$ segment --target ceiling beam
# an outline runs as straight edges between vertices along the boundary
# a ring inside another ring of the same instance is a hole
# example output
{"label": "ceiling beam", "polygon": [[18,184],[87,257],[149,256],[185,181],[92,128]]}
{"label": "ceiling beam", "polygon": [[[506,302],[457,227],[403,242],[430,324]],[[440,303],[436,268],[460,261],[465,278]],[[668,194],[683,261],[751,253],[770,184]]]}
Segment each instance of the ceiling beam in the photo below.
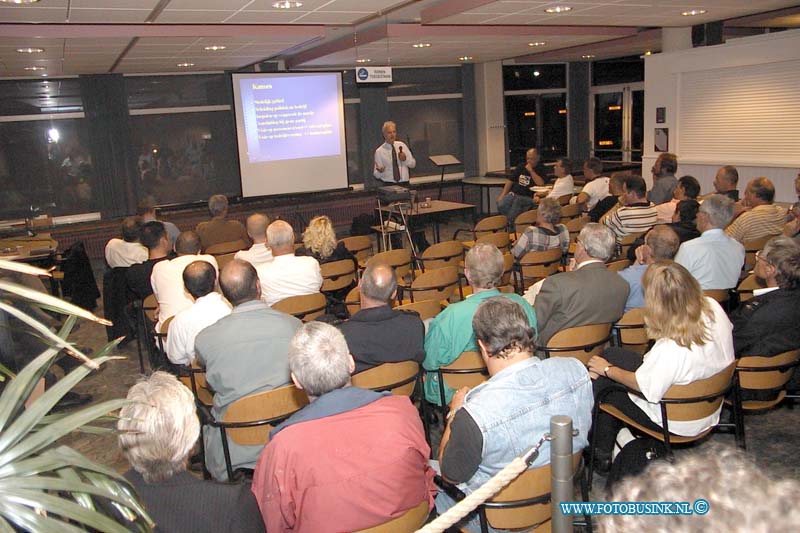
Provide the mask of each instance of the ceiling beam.
{"label": "ceiling beam", "polygon": [[635,35],[597,42],[521,56],[514,59],[516,63],[522,63],[556,61],[563,61],[565,57],[585,55],[590,54],[599,58],[616,49],[639,45],[652,49],[660,49],[661,41],[661,28],[640,31]]}

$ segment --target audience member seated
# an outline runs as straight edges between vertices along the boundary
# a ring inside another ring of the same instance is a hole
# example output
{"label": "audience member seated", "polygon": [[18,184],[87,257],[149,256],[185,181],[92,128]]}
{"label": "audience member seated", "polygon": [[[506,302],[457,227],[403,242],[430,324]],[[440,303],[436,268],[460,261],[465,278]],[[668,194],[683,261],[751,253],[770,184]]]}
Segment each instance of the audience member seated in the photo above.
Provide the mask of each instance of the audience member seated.
{"label": "audience member seated", "polygon": [[557,199],[549,197],[541,201],[538,208],[536,224],[527,228],[515,243],[511,251],[514,256],[518,259],[531,251],[542,251],[560,247],[564,255],[568,252],[570,241],[569,232],[565,226],[559,223],[561,216],[561,207]]}
{"label": "audience member seated", "polygon": [[614,235],[607,227],[594,223],[589,223],[582,229],[577,238],[573,270],[552,275],[546,278],[542,284],[534,305],[539,331],[538,346],[545,346],[552,336],[561,330],[582,325],[616,322],[622,315],[629,291],[628,284],[615,272],[607,271],[605,263],[614,253],[616,246]]}
{"label": "audience member seated", "polygon": [[109,240],[105,247],[105,258],[107,265],[111,268],[124,268],[135,264],[144,262],[148,257],[147,249],[139,242],[140,235],[141,219],[137,217],[126,217],[122,224],[122,239],[118,238],[113,238]]}
{"label": "audience member seated", "polygon": [[670,201],[673,197],[673,193],[678,183],[675,176],[678,166],[677,155],[665,152],[659,155],[651,170],[653,181],[653,185],[647,196],[647,200],[657,205]]}
{"label": "audience member seated", "polygon": [[531,186],[545,186],[546,168],[541,164],[539,154],[536,148],[532,148],[526,151],[526,161],[514,169],[513,177],[509,177],[497,199],[497,208],[499,213],[505,215],[512,224],[518,215],[533,208],[534,204]]}
{"label": "audience member seated", "polygon": [[697,201],[700,191],[700,184],[694,177],[686,175],[682,177],[678,180],[678,184],[673,192],[673,198],[668,202],[656,205],[657,219],[657,224],[669,223],[673,221],[673,217],[676,210],[676,206],[680,201],[691,200]]}
{"label": "audience member seated", "polygon": [[774,531],[800,531],[800,513],[797,509],[796,500],[800,485],[796,479],[771,479],[761,464],[757,465],[736,449],[709,444],[678,457],[675,463],[664,461],[656,462],[640,475],[626,480],[617,487],[610,502],[693,502],[700,498],[707,503],[708,513],[678,513],[652,514],[648,513],[608,514],[599,518],[600,532],[653,533],[688,531],[743,533]]}
{"label": "audience member seated", "polygon": [[633,308],[640,308],[644,306],[644,295],[641,281],[645,272],[650,265],[658,261],[672,260],[679,249],[680,243],[678,236],[672,229],[665,225],[657,225],[646,234],[643,245],[636,248],[636,262],[618,273],[628,283],[630,290],[625,307],[626,312]]}
{"label": "audience member seated", "polygon": [[[271,309],[261,301],[261,288],[255,268],[249,262],[234,260],[224,267],[220,279],[220,285],[224,296],[233,306],[231,313],[199,332],[194,343],[198,364],[206,369],[206,380],[214,392],[212,414],[216,420],[222,420],[229,405],[240,398],[288,384],[290,380],[287,356],[289,341],[301,324],[295,317]],[[209,427],[203,432],[205,448],[206,468],[216,480],[225,480],[227,475],[219,429]],[[242,446],[229,441],[230,455],[233,469],[254,467],[262,446]]]}
{"label": "audience member seated", "polygon": [[754,297],[741,304],[731,315],[734,345],[737,357],[753,355],[766,356],[776,355],[792,349],[800,348],[800,280],[800,243],[783,235],[770,240],[756,256],[754,271],[756,276],[766,281],[767,288],[754,290]]}
{"label": "audience member seated", "polygon": [[[577,359],[554,357],[543,361],[533,356],[535,331],[531,328],[526,314],[519,304],[503,297],[493,297],[483,301],[476,310],[472,323],[481,355],[488,370],[491,379],[471,390],[465,387],[458,390],[450,403],[450,411],[440,447],[439,462],[442,476],[468,494],[476,490],[525,450],[536,444],[549,431],[551,416],[569,415],[576,431],[572,448],[576,452],[587,446],[593,402],[590,378],[585,367]],[[545,441],[530,469],[548,464],[550,459],[549,441]],[[440,514],[454,505],[454,500],[442,491],[436,498],[436,508]],[[477,516],[473,514],[466,517],[460,525],[469,531],[480,532]]]}
{"label": "audience member seated", "polygon": [[178,256],[173,259],[156,263],[152,268],[151,285],[159,307],[156,331],[159,331],[164,321],[192,305],[193,301],[189,294],[185,292],[183,282],[183,272],[186,266],[195,261],[201,260],[212,264],[217,271],[218,267],[216,260],[213,256],[200,254],[200,241],[196,232],[188,231],[181,233],[176,241],[175,250]]}
{"label": "audience member seated", "polygon": [[256,268],[263,264],[273,260],[272,252],[267,243],[267,228],[271,222],[267,215],[259,213],[254,213],[247,218],[247,233],[250,239],[253,243],[249,249],[237,251],[233,258],[250,262]]}
{"label": "audience member seated", "polygon": [[683,200],[677,203],[671,223],[667,224],[679,237],[681,244],[689,240],[699,237],[700,233],[697,228],[697,215],[700,205],[698,201],[694,200]]}
{"label": "audience member seated", "polygon": [[745,259],[745,251],[743,245],[725,234],[723,230],[733,217],[734,202],[725,195],[711,195],[701,204],[697,216],[697,227],[702,236],[682,243],[674,260],[685,267],[699,283],[703,290],[724,289],[736,287]]}
{"label": "audience member seated", "polygon": [[[704,297],[699,284],[683,266],[671,261],[661,261],[650,265],[642,280],[645,296],[644,319],[648,337],[656,340],[653,348],[643,357],[638,353],[618,348],[608,348],[602,356],[593,356],[589,361],[589,370],[594,382],[595,397],[608,386],[617,383],[641,392],[644,398],[621,391],[612,392],[602,400],[612,405],[641,425],[656,431],[661,431],[661,410],[659,402],[672,385],[683,385],[711,377],[726,368],[734,359],[732,326],[721,306],[711,298]],[[616,418],[601,411],[596,427],[592,430],[597,432],[595,459],[600,472],[607,471],[617,433],[624,424]],[[699,420],[669,420],[670,433],[683,436],[695,436],[717,423],[721,409]]]}
{"label": "audience member seated", "polygon": [[216,194],[209,198],[208,205],[209,212],[211,216],[211,220],[199,223],[195,230],[200,237],[202,249],[205,250],[212,245],[240,240],[245,242],[249,242],[247,232],[241,222],[234,220],[227,220],[228,208],[228,200],[224,195]]}
{"label": "audience member seated", "polygon": [[650,229],[657,222],[657,215],[655,206],[646,200],[646,184],[643,178],[639,176],[633,175],[625,178],[623,182],[622,206],[603,218],[603,223],[611,229],[618,240],[630,234],[642,233]]}
{"label": "audience member seated", "polygon": [[739,202],[739,192],[737,188],[739,176],[736,167],[728,165],[719,168],[717,172],[713,183],[716,194],[721,194],[726,196],[735,202]]}
{"label": "audience member seated", "polygon": [[333,225],[329,217],[323,215],[312,218],[303,234],[303,245],[295,251],[295,255],[300,256],[310,256],[317,260],[320,264],[338,261],[346,259],[354,260],[353,254],[345,247],[343,242],[338,242]]}
{"label": "audience member seated", "polygon": [[[572,168],[572,164],[571,160],[565,157],[561,157],[557,159],[553,169],[556,177],[551,190],[547,193],[547,197],[557,200],[562,196],[574,194],[574,180],[571,174]],[[540,201],[540,195],[534,193],[534,202],[537,203]]]}
{"label": "audience member seated", "polygon": [[271,431],[270,440],[258,459],[252,488],[269,532],[330,533],[361,530],[385,523],[426,501],[432,506],[435,489],[432,481],[433,472],[428,463],[430,451],[418,413],[408,397],[370,391],[350,386],[350,375],[355,367],[345,339],[335,327],[319,322],[311,322],[302,326],[292,339],[289,348],[289,365],[293,382],[306,393],[311,403]]}
{"label": "audience member seated", "polygon": [[572,199],[570,203],[576,203],[580,205],[582,212],[589,212],[596,206],[598,202],[609,196],[609,184],[610,178],[606,176],[602,176],[603,168],[603,162],[599,158],[593,157],[586,160],[583,165],[583,174],[585,182],[580,193]]}
{"label": "audience member seated", "polygon": [[143,223],[158,221],[163,224],[169,239],[170,245],[170,249],[174,247],[175,241],[180,233],[179,229],[174,223],[167,221],[161,221],[157,218],[156,207],[156,202],[154,197],[150,195],[146,196],[139,202],[137,212],[141,218]]}
{"label": "audience member seated", "polygon": [[143,299],[152,294],[151,276],[154,265],[165,260],[170,259],[174,256],[173,247],[170,243],[164,224],[159,221],[150,221],[143,224],[140,231],[140,242],[148,249],[148,259],[144,262],[133,265],[126,270],[126,278],[128,289],[137,299]]}
{"label": "audience member seated", "polygon": [[357,372],[388,362],[415,360],[421,363],[424,359],[425,353],[423,345],[425,333],[424,325],[416,312],[391,309],[390,302],[396,298],[397,281],[393,267],[379,263],[369,263],[363,273],[359,282],[360,302],[360,310],[347,321],[339,325],[355,362]]}
{"label": "audience member seated", "polygon": [[262,299],[270,306],[288,297],[318,293],[323,281],[318,261],[312,257],[294,255],[294,244],[295,236],[292,228],[286,221],[278,220],[271,223],[267,229],[267,241],[272,251],[273,261],[262,264],[257,269],[262,289]]}
{"label": "audience member seated", "polygon": [[[425,350],[426,354],[423,366],[428,371],[425,381],[425,395],[428,401],[437,405],[441,404],[438,376],[436,371],[439,367],[449,365],[465,351],[477,351],[478,347],[472,328],[472,320],[476,310],[482,301],[495,296],[502,296],[520,304],[526,314],[530,327],[536,330],[537,325],[535,312],[530,305],[517,294],[500,293],[498,289],[504,270],[503,254],[493,245],[479,242],[466,253],[464,273],[474,293],[463,301],[450,305],[437,315],[431,323],[425,338]],[[454,391],[446,386],[446,401],[449,401]]]}
{"label": "audience member seated", "polygon": [[797,237],[800,233],[800,171],[794,182],[795,191],[798,198],[798,202],[795,202],[789,209],[787,215],[787,222],[783,230],[784,235],[791,237]]}
{"label": "audience member seated", "polygon": [[746,210],[736,218],[725,230],[726,234],[742,243],[772,235],[780,235],[783,231],[787,213],[786,208],[774,204],[775,188],[769,179],[762,177],[751,180],[746,187],[742,204]]}
{"label": "audience member seated", "polygon": [[588,213],[591,222],[598,222],[613,210],[621,206],[621,198],[623,194],[623,182],[626,176],[624,173],[617,172],[612,175],[608,183],[608,195],[597,203]]}
{"label": "audience member seated", "polygon": [[186,471],[187,463],[198,438],[200,428],[192,392],[167,372],[157,371],[132,386],[126,396],[131,402],[121,409],[117,424],[119,447],[132,468],[124,475],[141,499],[147,512],[156,524],[156,531],[167,532],[186,531],[215,533],[220,531],[264,533],[264,525],[248,484],[225,484],[202,480]]}
{"label": "audience member seated", "polygon": [[170,324],[167,337],[166,350],[169,359],[173,364],[190,366],[195,359],[195,339],[198,333],[221,318],[230,314],[231,306],[215,288],[218,274],[211,264],[205,261],[194,261],[187,266],[182,275],[185,288],[194,300],[192,306],[177,313]]}

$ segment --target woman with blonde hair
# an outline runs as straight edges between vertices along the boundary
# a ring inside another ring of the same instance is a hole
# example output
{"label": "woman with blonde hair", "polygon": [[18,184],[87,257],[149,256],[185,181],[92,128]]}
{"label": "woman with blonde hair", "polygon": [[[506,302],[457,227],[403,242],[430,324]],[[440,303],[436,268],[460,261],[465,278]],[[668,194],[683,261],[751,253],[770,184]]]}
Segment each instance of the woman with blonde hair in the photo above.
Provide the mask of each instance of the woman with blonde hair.
{"label": "woman with blonde hair", "polygon": [[311,256],[318,260],[321,264],[346,259],[353,259],[351,252],[347,250],[342,242],[338,242],[333,225],[329,217],[323,215],[312,218],[303,234],[303,246],[296,250],[295,255],[302,256]]}
{"label": "woman with blonde hair", "polygon": [[[617,383],[641,392],[644,397],[619,391],[604,395],[603,402],[611,404],[638,423],[659,432],[662,426],[660,401],[671,386],[687,384],[713,376],[728,366],[734,359],[732,326],[724,311],[716,301],[703,295],[700,285],[684,267],[672,261],[658,261],[650,266],[642,278],[644,293],[644,320],[648,337],[655,340],[652,349],[642,357],[637,353],[618,348],[608,348],[602,356],[593,356],[588,363],[590,374],[594,381],[595,398],[610,385]],[[601,412],[596,427],[595,465],[601,473],[610,465],[611,453],[617,433],[623,424],[618,419]],[[713,415],[697,420],[685,421],[669,421],[670,433],[685,436],[695,436],[717,423],[720,414],[718,409]]]}

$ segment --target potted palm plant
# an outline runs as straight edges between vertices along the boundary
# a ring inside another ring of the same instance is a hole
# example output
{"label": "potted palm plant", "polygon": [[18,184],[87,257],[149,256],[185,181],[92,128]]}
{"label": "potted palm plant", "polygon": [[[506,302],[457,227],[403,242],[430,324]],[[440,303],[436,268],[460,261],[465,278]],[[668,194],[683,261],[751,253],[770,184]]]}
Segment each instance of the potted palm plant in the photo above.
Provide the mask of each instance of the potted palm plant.
{"label": "potted palm plant", "polygon": [[[111,430],[90,425],[107,417],[126,403],[124,399],[107,400],[69,413],[52,414],[51,410],[63,396],[92,371],[116,357],[109,355],[120,339],[107,344],[91,359],[67,340],[78,319],[108,324],[104,319],[70,303],[5,279],[0,279],[0,311],[22,322],[46,343],[47,348],[14,376],[6,367],[0,369],[5,375],[0,401],[0,532],[19,530],[42,532],[102,531],[106,532],[151,531],[154,525],[125,479],[114,470],[94,462],[58,441],[75,430]],[[43,377],[58,357],[65,353],[83,362],[46,391],[41,391]],[[55,333],[27,313],[20,304],[42,308],[66,316],[60,329]],[[47,277],[47,271],[19,263],[0,260],[0,269]]]}

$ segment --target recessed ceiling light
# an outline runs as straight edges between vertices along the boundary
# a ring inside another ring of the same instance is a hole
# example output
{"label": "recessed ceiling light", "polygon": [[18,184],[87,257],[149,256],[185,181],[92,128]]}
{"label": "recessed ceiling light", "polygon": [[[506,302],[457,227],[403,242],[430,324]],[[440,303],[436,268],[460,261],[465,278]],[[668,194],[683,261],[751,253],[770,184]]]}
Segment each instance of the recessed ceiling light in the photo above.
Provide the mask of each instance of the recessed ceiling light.
{"label": "recessed ceiling light", "polygon": [[371,62],[371,59],[367,58],[356,59],[356,63],[361,63],[359,64],[367,63]]}
{"label": "recessed ceiling light", "polygon": [[298,8],[302,6],[302,2],[285,0],[283,1],[273,2],[272,6],[277,9],[287,9]]}
{"label": "recessed ceiling light", "polygon": [[471,56],[465,56],[467,55],[457,58],[461,61],[468,61],[473,59],[473,57]]}
{"label": "recessed ceiling light", "polygon": [[42,66],[32,66],[28,67],[24,67],[24,70],[29,71],[41,71],[46,70],[46,67]]}
{"label": "recessed ceiling light", "polygon": [[175,66],[179,67],[184,68],[195,66],[195,64],[193,63],[188,62],[184,62],[183,63],[179,63]]}
{"label": "recessed ceiling light", "polygon": [[693,9],[691,10],[682,12],[681,15],[684,16],[694,16],[701,15],[707,13],[707,11],[703,9]]}
{"label": "recessed ceiling light", "polygon": [[29,47],[27,48],[18,48],[16,51],[19,53],[28,54],[43,53],[45,50],[42,48],[33,48]]}
{"label": "recessed ceiling light", "polygon": [[227,46],[221,45],[213,45],[211,46],[206,46],[205,45],[204,50],[209,51],[218,51],[225,50]]}
{"label": "recessed ceiling light", "polygon": [[39,2],[41,0],[0,0],[0,3],[15,4],[31,4]]}
{"label": "recessed ceiling light", "polygon": [[533,71],[534,78],[535,77],[539,77],[541,75],[540,71],[537,70]]}
{"label": "recessed ceiling light", "polygon": [[415,48],[424,48],[431,47],[431,44],[429,43],[416,43],[412,45]]}
{"label": "recessed ceiling light", "polygon": [[590,59],[595,58],[595,55],[591,54],[587,54],[580,56],[584,59]]}
{"label": "recessed ceiling light", "polygon": [[538,42],[530,42],[529,41],[528,46],[532,47],[536,47],[545,46],[546,42],[540,41],[536,41]]}
{"label": "recessed ceiling light", "polygon": [[652,55],[652,51],[650,50],[648,50],[644,52],[645,57],[646,56],[648,56]]}
{"label": "recessed ceiling light", "polygon": [[572,10],[572,7],[568,6],[565,6],[560,5],[545,9],[545,12],[551,14],[555,14],[567,12]]}

